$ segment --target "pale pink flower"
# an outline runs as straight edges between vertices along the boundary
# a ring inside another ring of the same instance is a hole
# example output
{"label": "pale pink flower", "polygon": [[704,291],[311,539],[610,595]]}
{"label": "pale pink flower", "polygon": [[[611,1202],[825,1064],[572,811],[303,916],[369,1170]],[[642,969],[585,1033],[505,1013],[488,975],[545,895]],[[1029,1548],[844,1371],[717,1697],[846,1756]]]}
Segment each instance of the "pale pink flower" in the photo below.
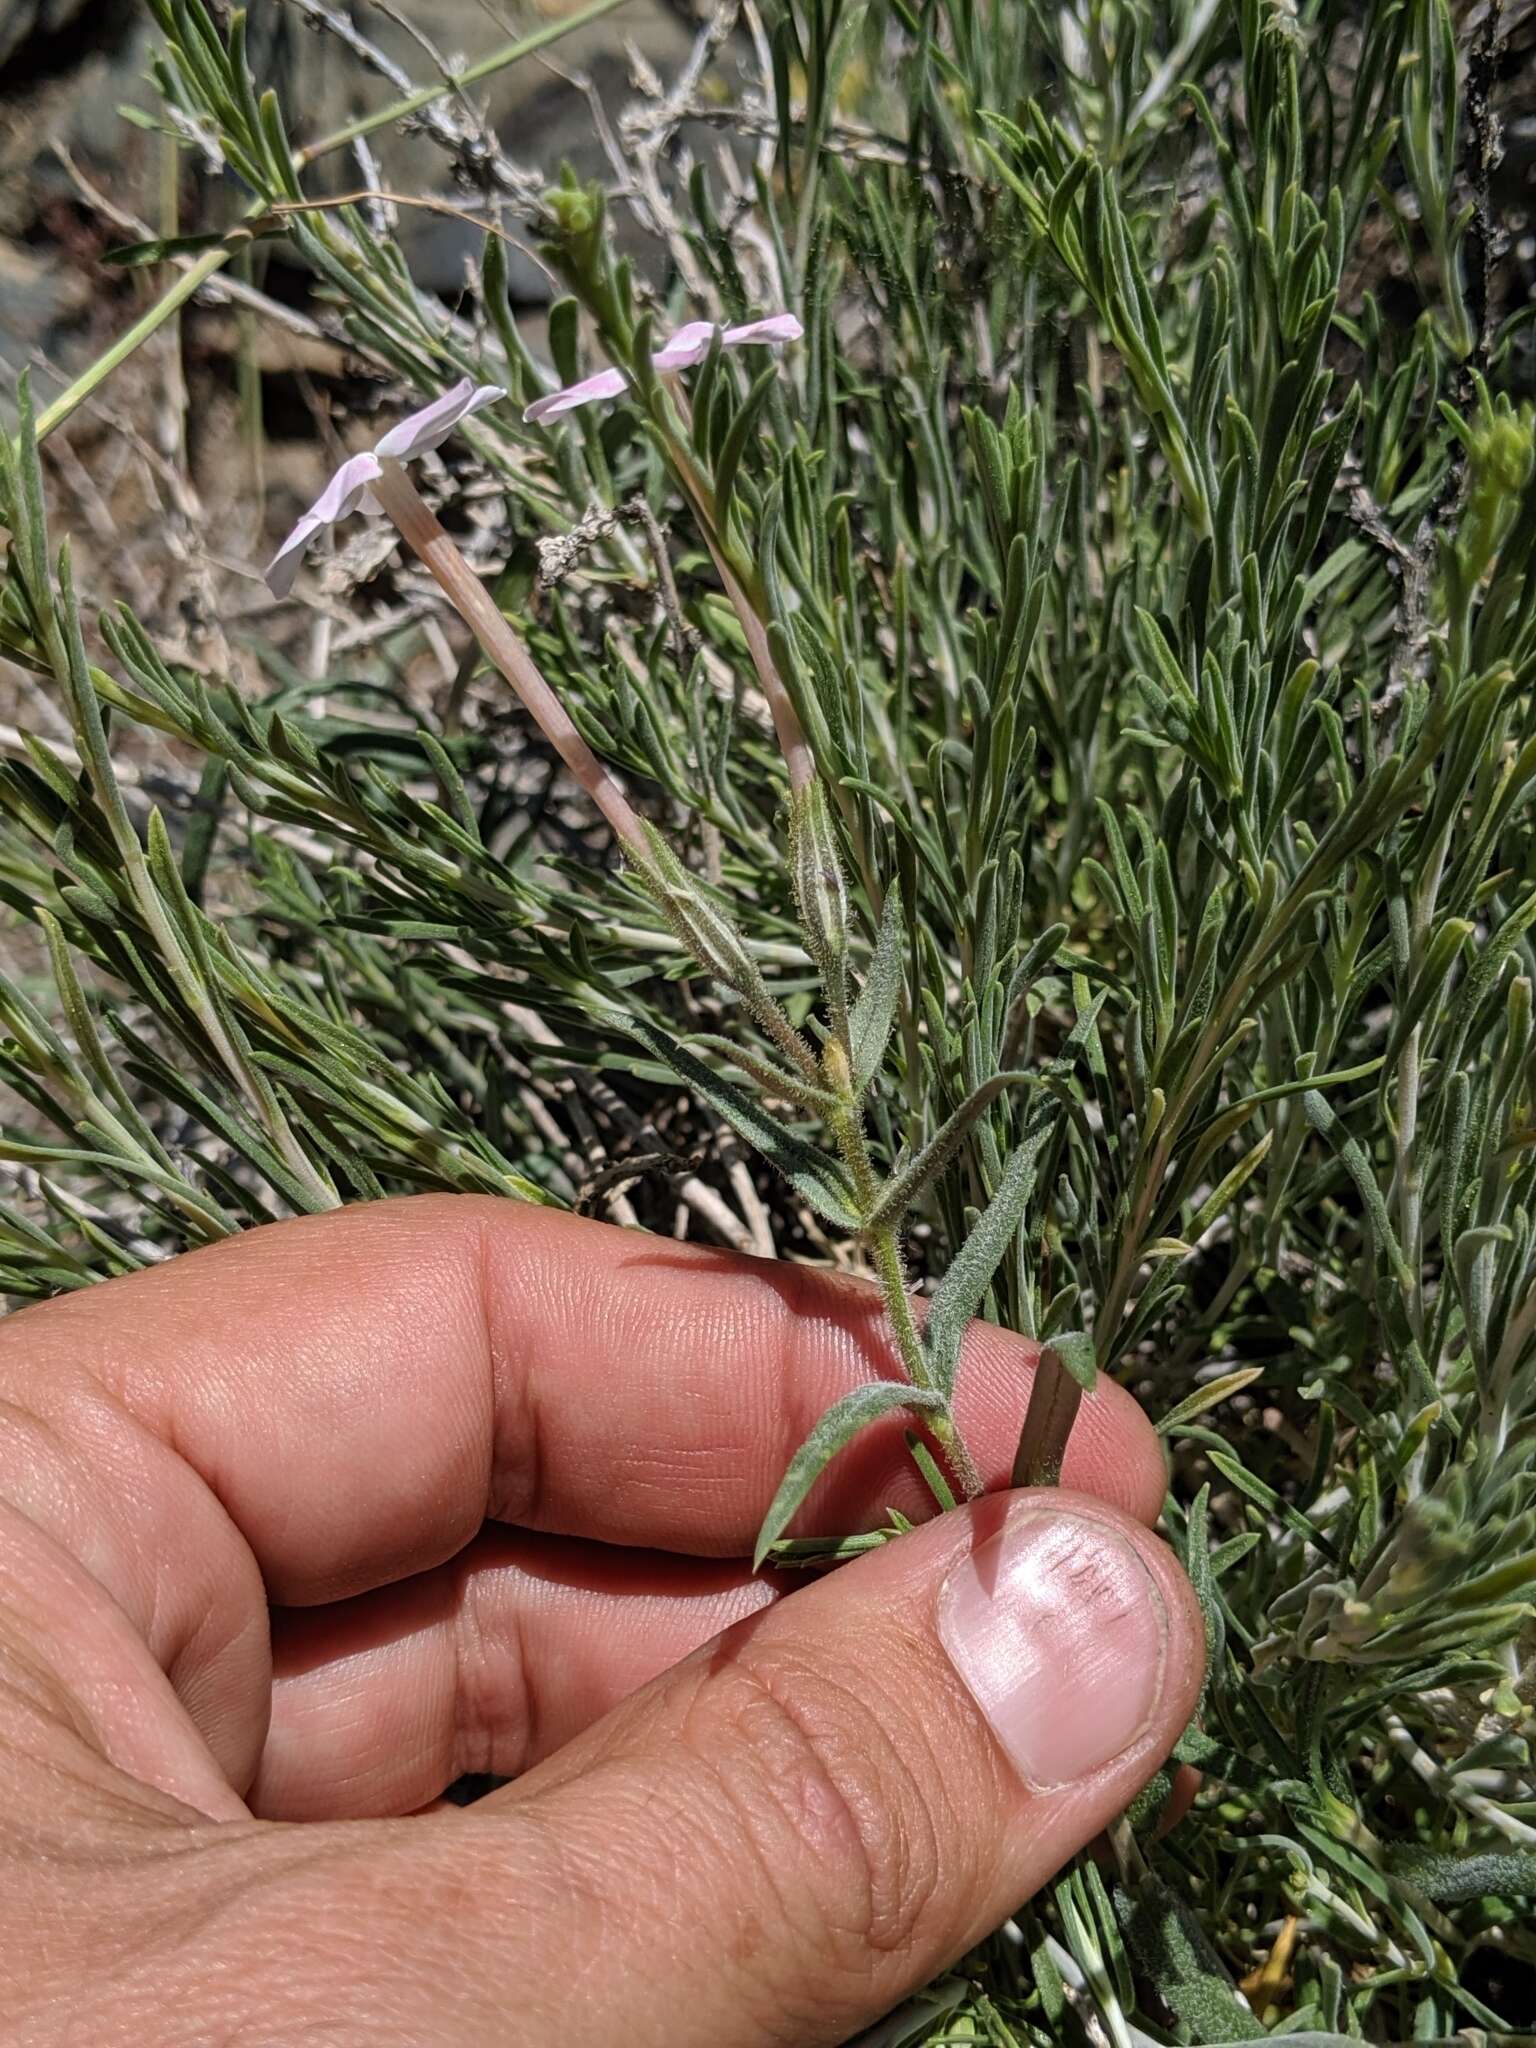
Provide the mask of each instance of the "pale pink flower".
{"label": "pale pink flower", "polygon": [[[708,321],[690,322],[678,330],[651,354],[652,368],[663,374],[674,373],[704,360],[718,331],[722,347],[791,342],[803,335],[802,323],[791,313],[781,313],[723,329]],[[523,419],[532,424],[552,419],[591,403],[621,396],[629,387],[629,379],[622,370],[610,368],[537,399],[526,408]]]}
{"label": "pale pink flower", "polygon": [[373,451],[353,455],[336,470],[319,496],[294,525],[265,571],[265,580],[274,597],[284,597],[292,587],[301,558],[316,533],[354,513],[361,506],[376,510],[369,486],[382,475],[381,458],[403,462],[439,446],[462,419],[505,396],[501,386],[476,386],[467,376],[438,399],[401,420],[378,440]]}

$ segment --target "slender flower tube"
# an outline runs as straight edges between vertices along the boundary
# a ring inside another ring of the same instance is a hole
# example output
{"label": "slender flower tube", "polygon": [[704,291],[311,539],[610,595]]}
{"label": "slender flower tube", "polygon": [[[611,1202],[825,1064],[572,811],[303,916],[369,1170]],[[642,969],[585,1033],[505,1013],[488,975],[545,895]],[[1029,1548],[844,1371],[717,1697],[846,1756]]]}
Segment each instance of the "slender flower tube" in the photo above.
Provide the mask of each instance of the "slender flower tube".
{"label": "slender flower tube", "polygon": [[285,539],[266,572],[267,585],[278,597],[290,590],[300,559],[316,533],[365,506],[389,517],[473,631],[483,651],[508,682],[580,786],[586,791],[629,853],[648,863],[651,853],[645,829],[613,777],[596,758],[538,668],[529,651],[408,478],[403,462],[442,443],[462,419],[505,395],[498,386],[475,386],[467,377],[437,400],[400,421],[371,450],[345,462]]}
{"label": "slender flower tube", "polygon": [[652,857],[648,835],[611,774],[597,759],[535,663],[525,643],[506,620],[480,578],[472,570],[398,462],[386,460],[372,494],[473,631],[488,659],[504,676],[551,745],[602,814],[625,849],[648,867]]}
{"label": "slender flower tube", "polygon": [[285,596],[291,588],[301,560],[315,534],[364,508],[375,509],[378,497],[370,488],[382,475],[382,460],[408,460],[439,446],[463,419],[506,395],[501,386],[476,386],[467,376],[437,400],[407,416],[380,438],[373,450],[356,455],[340,466],[317,499],[289,532],[264,574],[273,596]]}

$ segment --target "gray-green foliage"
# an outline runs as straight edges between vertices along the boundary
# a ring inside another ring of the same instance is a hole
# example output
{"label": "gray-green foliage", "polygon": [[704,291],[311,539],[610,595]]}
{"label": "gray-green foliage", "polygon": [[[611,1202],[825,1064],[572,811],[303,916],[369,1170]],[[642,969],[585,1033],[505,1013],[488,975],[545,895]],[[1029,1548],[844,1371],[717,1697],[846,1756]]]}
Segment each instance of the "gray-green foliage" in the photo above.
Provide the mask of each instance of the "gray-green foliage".
{"label": "gray-green foliage", "polygon": [[[1435,2037],[1536,2019],[1531,1859],[1536,1847],[1536,1250],[1532,1226],[1536,480],[1520,321],[1504,314],[1488,192],[1494,138],[1467,85],[1496,71],[1498,11],[1459,49],[1444,0],[1024,5],[1008,0],[782,0],[764,9],[770,76],[722,39],[720,123],[748,140],[733,177],[659,153],[635,211],[652,240],[640,269],[617,261],[603,194],[571,180],[503,216],[540,237],[570,293],[550,310],[547,357],[562,380],[611,358],[633,375],[627,402],[526,428],[520,407],[551,382],[510,315],[502,242],[489,234],[479,299],[451,315],[420,292],[369,210],[307,211],[284,118],[198,0],[156,0],[173,133],[216,136],[259,234],[287,234],[342,331],[419,395],[470,369],[510,390],[464,437],[505,504],[496,591],[588,738],[666,835],[626,870],[514,727],[450,716],[423,732],[383,662],[365,678],[303,678],[267,649],[268,695],[169,665],[130,615],[107,616],[93,666],[64,558],[52,556],[26,423],[0,480],[11,538],[0,642],[58,687],[78,758],[35,738],[0,774],[0,896],[44,937],[53,980],[5,987],[4,1077],[32,1109],[3,1139],[20,1191],[2,1213],[6,1286],[33,1299],[290,1211],[428,1186],[574,1204],[623,1166],[666,1167],[682,1084],[703,1161],[673,1163],[697,1227],[741,1241],[765,1200],[785,1251],[858,1237],[894,1316],[892,1381],[826,1417],[788,1475],[765,1545],[848,1434],[894,1402],[934,1428],[950,1472],[911,1438],[937,1495],[969,1475],[947,1411],[965,1319],[978,1312],[1045,1340],[1091,1329],[1095,1361],[1147,1400],[1174,1455],[1167,1524],[1205,1607],[1212,1669],[1180,1757],[1205,1773],[1193,1814],[1162,1840],[1151,1800],[1114,1834],[1115,1877],[1086,1862],[879,2039],[1012,2042]],[[113,781],[113,731],[144,726],[200,757],[213,833],[147,812]],[[738,320],[783,304],[801,313],[806,340],[774,365],[716,348],[681,387],[651,372],[654,337],[692,317]],[[1417,318],[1385,317],[1369,263],[1386,230],[1408,251]],[[789,800],[775,687],[803,725],[820,777]],[[588,520],[556,581],[534,588],[536,546]],[[745,1193],[718,1140],[729,1126],[769,1162]],[[901,1531],[882,1531],[800,1544],[819,1563]],[[914,1260],[934,1297],[921,1332],[905,1303]]]}

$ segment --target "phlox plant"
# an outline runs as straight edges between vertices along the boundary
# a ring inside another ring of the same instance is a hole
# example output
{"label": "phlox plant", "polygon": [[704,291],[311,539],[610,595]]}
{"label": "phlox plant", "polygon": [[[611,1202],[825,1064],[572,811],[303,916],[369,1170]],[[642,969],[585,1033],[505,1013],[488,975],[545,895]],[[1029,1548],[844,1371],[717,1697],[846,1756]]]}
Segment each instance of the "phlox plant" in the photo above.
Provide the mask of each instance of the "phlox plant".
{"label": "phlox plant", "polygon": [[[217,167],[200,226],[118,249],[160,289],[128,336],[0,441],[1,650],[53,694],[73,740],[25,730],[0,771],[0,896],[39,964],[0,983],[10,1191],[0,1210],[0,1275],[16,1301],[77,1288],[272,1218],[423,1187],[494,1194],[866,1273],[882,1290],[890,1365],[827,1412],[791,1463],[760,1535],[758,1562],[825,1571],[905,1528],[818,1529],[801,1512],[819,1475],[864,1426],[895,1411],[938,1512],[981,1486],[952,1405],[965,1324],[984,1314],[1043,1346],[1013,1477],[1054,1484],[1084,1388],[1108,1373],[1146,1403],[1170,1454],[1164,1525],[1201,1597],[1210,1675],[1174,1761],[1202,1774],[1191,1811],[1166,1829],[1167,1773],[1091,1856],[869,2041],[1025,2044],[1513,2038],[1536,2025],[1536,1109],[1531,1042],[1536,901],[1536,481],[1532,333],[1496,175],[1519,9],[1337,0],[782,0],[711,8],[687,65],[600,123],[606,176],[514,163],[478,111],[563,21],[318,137],[252,73],[243,13],[151,0],[163,142]],[[204,289],[237,275],[252,322],[282,311],[254,280],[276,259],[305,281],[305,318],[359,366],[329,394],[349,452],[275,553],[238,673],[173,659],[154,623],[81,589],[51,520],[49,439]],[[393,222],[412,203],[472,220],[482,253],[451,306],[414,282]],[[453,201],[386,183],[400,122],[423,126],[455,177]],[[303,624],[336,595],[369,629],[344,672],[302,666]],[[403,681],[430,624],[453,635],[459,674],[431,692]],[[401,543],[349,578],[345,518]],[[534,252],[549,302],[515,305],[511,251]],[[154,784],[123,769],[146,746],[178,765]],[[394,63],[351,27],[345,49],[393,78]]]}

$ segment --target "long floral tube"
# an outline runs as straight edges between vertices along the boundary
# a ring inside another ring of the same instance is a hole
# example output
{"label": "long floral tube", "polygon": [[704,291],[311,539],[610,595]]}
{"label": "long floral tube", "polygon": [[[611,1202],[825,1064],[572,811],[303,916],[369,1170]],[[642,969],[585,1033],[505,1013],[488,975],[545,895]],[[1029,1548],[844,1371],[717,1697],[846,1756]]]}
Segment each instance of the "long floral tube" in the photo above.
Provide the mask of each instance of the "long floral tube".
{"label": "long floral tube", "polygon": [[424,501],[398,461],[386,460],[371,487],[376,500],[470,627],[488,659],[500,671],[579,785],[586,791],[628,852],[649,859],[649,846],[643,826],[609,771],[599,762],[533,660],[524,642],[502,615],[493,598]]}

